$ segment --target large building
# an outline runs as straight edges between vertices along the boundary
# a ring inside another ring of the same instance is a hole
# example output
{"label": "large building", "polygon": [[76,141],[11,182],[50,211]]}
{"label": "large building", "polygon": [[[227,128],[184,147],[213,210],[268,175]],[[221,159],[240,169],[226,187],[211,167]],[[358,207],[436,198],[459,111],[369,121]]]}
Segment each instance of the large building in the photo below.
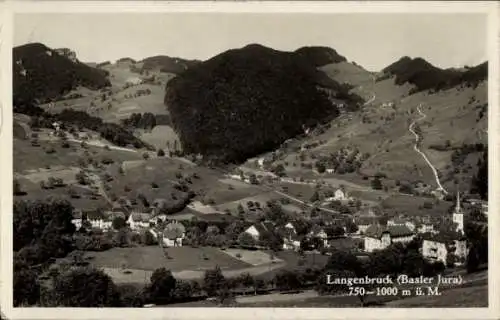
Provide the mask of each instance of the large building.
{"label": "large building", "polygon": [[402,243],[404,244],[412,241],[415,236],[415,233],[405,226],[385,226],[378,224],[373,224],[366,230],[364,238],[364,247],[366,252],[372,252],[376,250],[381,250],[386,248],[393,243]]}

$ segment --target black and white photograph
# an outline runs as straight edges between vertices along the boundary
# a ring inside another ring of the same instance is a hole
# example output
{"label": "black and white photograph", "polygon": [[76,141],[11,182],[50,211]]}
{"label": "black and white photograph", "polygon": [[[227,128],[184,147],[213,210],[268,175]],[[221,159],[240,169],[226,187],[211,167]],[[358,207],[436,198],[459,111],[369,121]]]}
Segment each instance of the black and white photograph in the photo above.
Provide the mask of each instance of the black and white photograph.
{"label": "black and white photograph", "polygon": [[2,126],[2,154],[12,155],[12,169],[2,169],[12,180],[10,211],[2,213],[3,241],[9,241],[10,293],[11,309],[58,308],[145,308],[140,312],[207,309],[205,316],[222,308],[314,308],[394,309],[417,308],[405,318],[411,318],[421,308],[492,308],[489,257],[488,221],[493,207],[489,205],[488,152],[492,71],[491,62],[498,68],[498,52],[492,52],[491,29],[496,3],[479,2],[460,12],[367,11],[301,10],[238,10],[231,10],[197,9],[151,11],[114,10],[65,10],[13,10],[11,16],[11,40],[2,41],[2,51],[8,51],[12,94],[3,89]]}

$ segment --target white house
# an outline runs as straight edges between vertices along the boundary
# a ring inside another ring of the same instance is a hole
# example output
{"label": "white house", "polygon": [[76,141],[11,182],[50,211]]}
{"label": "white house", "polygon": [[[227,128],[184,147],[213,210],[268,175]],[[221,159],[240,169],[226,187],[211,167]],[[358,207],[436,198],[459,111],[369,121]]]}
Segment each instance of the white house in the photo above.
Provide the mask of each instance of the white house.
{"label": "white house", "polygon": [[405,226],[412,231],[415,231],[416,227],[414,223],[410,221],[404,219],[396,218],[392,218],[387,221],[387,225],[390,226]]}
{"label": "white house", "polygon": [[460,195],[458,191],[457,193],[456,204],[452,217],[453,223],[457,224],[456,231],[462,233],[463,235],[464,229],[464,213],[461,207],[460,200]]}
{"label": "white house", "polygon": [[331,168],[326,168],[325,172],[329,174],[331,174],[335,173],[335,169]]}
{"label": "white house", "polygon": [[292,231],[291,232],[296,234],[296,232],[297,234],[296,229],[292,222],[288,222],[285,226],[285,229]]}
{"label": "white house", "polygon": [[179,247],[183,245],[183,240],[185,237],[186,230],[183,224],[180,223],[176,221],[172,221],[172,222],[168,224],[165,228],[163,232],[163,244],[167,247]]}
{"label": "white house", "polygon": [[434,229],[434,225],[430,223],[423,223],[416,228],[418,234],[419,233],[437,233],[438,231]]}
{"label": "white house", "polygon": [[78,230],[82,227],[82,221],[83,215],[81,210],[74,210],[73,212],[73,216],[71,221],[75,226],[77,231]]}
{"label": "white house", "polygon": [[145,213],[131,213],[127,221],[129,225],[130,228],[135,231],[144,228],[148,228],[150,225],[150,221],[151,217],[149,214]]}
{"label": "white house", "polygon": [[275,229],[274,228],[273,224],[269,222],[260,222],[262,223],[257,223],[252,225],[243,232],[250,234],[256,242],[260,239],[261,235],[267,232],[271,232]]}
{"label": "white house", "polygon": [[389,246],[393,243],[407,243],[413,240],[415,236],[414,232],[409,229],[405,226],[384,226],[377,224],[373,224],[365,231],[364,246],[366,252],[372,252],[376,250],[380,250],[384,249]]}
{"label": "white house", "polygon": [[347,191],[346,192],[345,188],[340,188],[336,190],[334,194],[334,200],[341,201],[349,200],[349,197]]}
{"label": "white house", "polygon": [[104,231],[109,231],[112,227],[112,221],[109,216],[105,215],[103,212],[99,211],[90,211],[85,214],[87,220],[90,224],[92,228],[100,229]]}

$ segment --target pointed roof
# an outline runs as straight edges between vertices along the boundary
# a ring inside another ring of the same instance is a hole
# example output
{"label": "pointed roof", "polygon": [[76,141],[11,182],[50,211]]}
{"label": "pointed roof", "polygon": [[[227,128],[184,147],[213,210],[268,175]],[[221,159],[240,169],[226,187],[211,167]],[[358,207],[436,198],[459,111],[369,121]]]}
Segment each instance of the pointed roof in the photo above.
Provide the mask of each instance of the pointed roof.
{"label": "pointed roof", "polygon": [[456,214],[461,214],[462,212],[461,213],[460,197],[460,193],[461,192],[457,191],[456,204],[454,212]]}

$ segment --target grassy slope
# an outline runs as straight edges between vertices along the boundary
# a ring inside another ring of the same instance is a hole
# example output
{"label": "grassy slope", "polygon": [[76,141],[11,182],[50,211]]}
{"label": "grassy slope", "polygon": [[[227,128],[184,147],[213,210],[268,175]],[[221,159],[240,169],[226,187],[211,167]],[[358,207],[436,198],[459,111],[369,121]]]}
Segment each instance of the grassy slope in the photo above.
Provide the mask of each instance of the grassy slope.
{"label": "grassy slope", "polygon": [[[421,180],[432,185],[435,185],[432,172],[423,159],[413,149],[414,137],[408,130],[409,123],[420,116],[416,113],[410,114],[419,103],[423,103],[427,118],[420,124],[424,134],[424,149],[432,163],[441,171],[449,164],[451,152],[440,152],[427,149],[431,144],[444,144],[446,140],[450,140],[452,146],[458,146],[464,143],[487,142],[487,136],[483,131],[488,126],[486,117],[476,123],[478,111],[477,106],[487,102],[487,84],[483,83],[477,88],[456,88],[430,95],[423,93],[407,96],[411,88],[408,84],[396,86],[393,78],[377,82],[373,81],[370,73],[357,66],[344,62],[328,65],[321,68],[327,74],[340,82],[347,82],[357,86],[353,90],[367,99],[376,94],[374,102],[364,108],[360,113],[347,115],[333,121],[331,128],[321,135],[305,139],[311,141],[326,140],[326,143],[314,148],[311,152],[317,154],[327,154],[348,146],[357,147],[363,152],[368,152],[372,155],[362,168],[364,174],[373,174],[379,171],[386,173],[391,179],[408,180]],[[396,101],[396,110],[381,107],[382,102]],[[287,161],[292,162],[295,158],[296,154],[288,153]],[[475,155],[466,160],[475,166]],[[368,118],[371,123],[362,123],[362,117]],[[478,102],[469,103],[470,98],[474,96]],[[469,177],[475,169],[469,172]],[[446,186],[452,185],[451,181]],[[311,162],[310,158],[305,162]]]}

